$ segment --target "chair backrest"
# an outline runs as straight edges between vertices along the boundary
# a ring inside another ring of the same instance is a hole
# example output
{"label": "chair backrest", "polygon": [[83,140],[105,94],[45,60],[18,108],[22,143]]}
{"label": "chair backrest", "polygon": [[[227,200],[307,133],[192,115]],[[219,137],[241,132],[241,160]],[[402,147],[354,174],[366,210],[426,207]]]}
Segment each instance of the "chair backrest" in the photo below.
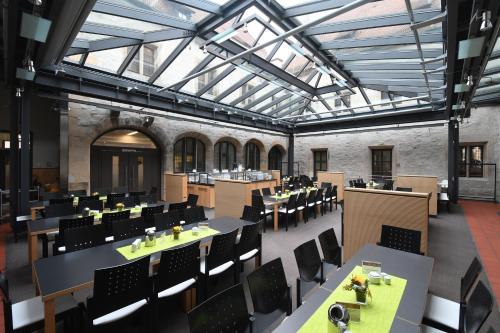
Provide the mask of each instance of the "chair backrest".
{"label": "chair backrest", "polygon": [[188,313],[188,320],[190,329],[190,333],[223,332],[246,332],[250,324],[248,310],[244,293],[243,285],[241,283],[229,288],[214,296],[197,306]]}
{"label": "chair backrest", "polygon": [[169,250],[163,251],[162,250],[160,264],[158,270],[158,286],[157,290],[160,291],[167,289],[192,278],[197,279],[199,273],[200,263],[200,241],[198,240],[187,245]]}
{"label": "chair backrest", "polygon": [[286,302],[290,295],[288,295],[288,286],[281,258],[277,258],[261,266],[247,276],[248,285],[255,312],[267,314],[281,308],[286,310]]}
{"label": "chair backrest", "polygon": [[187,201],[189,207],[193,207],[197,206],[197,203],[199,196],[194,194],[188,194],[188,198]]}
{"label": "chair backrest", "polygon": [[102,201],[98,200],[80,201],[78,202],[77,211],[77,213],[81,213],[87,206],[90,210],[95,210],[102,211],[103,209],[103,205]]}
{"label": "chair backrest", "polygon": [[408,252],[418,254],[420,254],[421,233],[420,231],[402,228],[386,225],[382,225],[380,245],[386,247]]}
{"label": "chair backrest", "polygon": [[256,195],[257,196],[262,196],[260,189],[253,189],[251,192],[252,196]]}
{"label": "chair backrest", "polygon": [[111,202],[109,201],[117,198],[124,198],[126,195],[126,193],[111,193],[107,194],[107,202]]}
{"label": "chair backrest", "polygon": [[187,224],[189,224],[201,222],[207,220],[206,216],[205,215],[204,208],[201,206],[193,206],[193,207],[186,209],[182,212],[182,216],[186,223]]}
{"label": "chair backrest", "polygon": [[316,190],[311,190],[309,193],[308,198],[307,196],[307,201],[308,205],[310,203],[314,203],[316,199]]}
{"label": "chair backrest", "polygon": [[145,195],[139,195],[138,199],[139,203],[139,204],[144,203],[151,204],[155,204],[156,202],[155,197],[153,195],[147,194]]}
{"label": "chair backrest", "polygon": [[121,220],[125,220],[130,218],[130,210],[124,210],[122,211],[106,213],[104,213],[103,212],[101,221],[105,228],[107,233],[111,236],[112,228],[112,222]]}
{"label": "chair backrest", "polygon": [[383,186],[383,189],[386,190],[393,190],[394,181],[392,180],[386,180]]}
{"label": "chair backrest", "polygon": [[318,237],[323,254],[325,262],[339,266],[341,265],[341,249],[338,242],[335,232],[333,228],[323,231]]}
{"label": "chair backrest", "polygon": [[321,188],[326,188],[331,187],[332,183],[331,185],[331,182],[322,182],[321,184]]}
{"label": "chair backrest", "polygon": [[349,186],[351,187],[355,187],[354,185],[354,183],[355,185],[354,180],[349,180]]}
{"label": "chair backrest", "polygon": [[262,188],[261,190],[263,195],[266,196],[271,196],[272,194],[270,188]]}
{"label": "chair backrest", "polygon": [[396,189],[394,190],[399,191],[408,192],[412,192],[412,188],[408,187],[396,187]]}
{"label": "chair backrest", "polygon": [[118,203],[122,203],[124,206],[128,208],[133,207],[136,205],[136,198],[134,197],[129,197],[124,197],[114,198],[109,201],[109,207],[111,208],[115,208]]}
{"label": "chair backrest", "polygon": [[65,253],[76,251],[101,245],[105,243],[106,232],[104,227],[101,223],[96,225],[92,225],[73,228],[66,230],[64,236],[64,244],[66,248]]}
{"label": "chair backrest", "polygon": [[155,225],[157,231],[169,230],[170,229],[175,226],[181,225],[180,224],[181,219],[182,221],[182,211],[180,210],[172,210],[174,211],[170,211],[163,213],[159,213],[154,215],[154,227]]}
{"label": "chair backrest", "polygon": [[59,222],[59,239],[64,240],[65,231],[69,229],[81,227],[85,226],[89,226],[94,224],[94,216],[88,216],[84,217],[78,218],[65,219],[61,219]]}
{"label": "chair backrest", "polygon": [[286,206],[287,210],[291,210],[296,208],[297,206],[297,196],[296,194],[292,194],[289,198],[289,199]]}
{"label": "chair backrest", "polygon": [[88,310],[90,319],[94,319],[144,299],[148,299],[152,291],[149,275],[150,256],[145,257],[122,265],[95,270],[94,275],[93,297],[88,300]]}
{"label": "chair backrest", "polygon": [[298,207],[305,206],[306,204],[306,192],[301,192],[298,194],[297,201],[297,205]]}
{"label": "chair backrest", "polygon": [[0,289],[2,292],[3,309],[4,321],[5,333],[9,333],[13,332],[12,308],[12,303],[10,299],[9,292],[8,281],[5,275],[5,272],[0,272]]}
{"label": "chair backrest", "polygon": [[460,332],[473,333],[479,332],[482,326],[491,312],[493,307],[493,298],[491,294],[482,281],[478,281],[478,282],[467,303],[463,323],[464,321],[464,326]]}
{"label": "chair backrest", "polygon": [[325,196],[324,194],[325,199],[333,197],[332,196],[332,194],[333,190],[331,186],[330,187],[326,187],[325,192],[324,190]]}
{"label": "chair backrest", "polygon": [[62,204],[70,203],[73,204],[74,198],[72,197],[69,197],[65,198],[55,198],[49,199],[49,205],[53,205]]}
{"label": "chair backrest", "polygon": [[238,228],[230,232],[222,234],[218,234],[213,237],[210,247],[210,251],[206,259],[206,272],[225,263],[229,261],[234,261],[235,255],[235,245],[236,239],[238,232]]}
{"label": "chair backrest", "polygon": [[252,206],[261,210],[262,211],[266,210],[265,209],[264,200],[263,202],[263,197],[260,195],[252,195]]}
{"label": "chair backrest", "polygon": [[297,264],[299,272],[300,278],[305,281],[313,281],[316,276],[320,270],[321,266],[321,258],[315,240],[310,240],[297,247],[294,251],[295,257]]}
{"label": "chair backrest", "polygon": [[184,210],[187,209],[188,204],[187,200],[186,202],[174,203],[170,203],[168,209],[168,211],[180,210]]}
{"label": "chair backrest", "polygon": [[145,226],[143,217],[135,217],[137,218],[126,219],[128,220],[113,221],[111,225],[113,239],[115,242],[118,241],[135,237],[139,237],[145,234]]}
{"label": "chair backrest", "polygon": [[321,188],[317,190],[316,193],[316,201],[321,201],[322,203],[323,199],[323,189]]}
{"label": "chair backrest", "polygon": [[366,183],[364,183],[356,182],[354,185],[355,188],[366,188]]}
{"label": "chair backrest", "polygon": [[85,196],[80,196],[78,197],[78,201],[79,203],[89,201],[98,201],[100,197],[99,195],[93,195],[89,196],[83,195]]}
{"label": "chair backrest", "polygon": [[334,185],[332,188],[331,192],[331,196],[332,198],[337,196],[337,189],[338,189],[337,185]]}
{"label": "chair backrest", "polygon": [[241,219],[244,220],[251,222],[257,222],[261,221],[262,217],[261,216],[261,211],[259,208],[245,205]]}
{"label": "chair backrest", "polygon": [[254,223],[256,224],[245,225],[242,229],[239,243],[236,246],[237,252],[237,256],[240,256],[252,250],[261,248],[261,236],[259,232],[261,228],[260,223]]}
{"label": "chair backrest", "polygon": [[276,194],[280,191],[282,191],[282,186],[275,186],[274,189],[274,193]]}
{"label": "chair backrest", "polygon": [[461,302],[465,302],[468,295],[471,289],[482,270],[482,266],[479,260],[475,257],[472,261],[463,277],[461,279],[461,291],[460,295]]}
{"label": "chair backrest", "polygon": [[66,203],[56,204],[50,205],[45,207],[45,217],[48,218],[66,216],[73,215],[75,214],[75,210],[72,202],[70,203]]}
{"label": "chair backrest", "polygon": [[147,207],[143,207],[141,211],[141,215],[144,219],[144,224],[146,228],[153,227],[154,225],[154,215],[156,214],[163,213],[164,209],[164,205],[156,205],[158,206]]}
{"label": "chair backrest", "polygon": [[146,195],[146,191],[132,191],[134,192],[129,192],[129,197],[133,198],[135,205],[140,205],[140,196],[145,195]]}

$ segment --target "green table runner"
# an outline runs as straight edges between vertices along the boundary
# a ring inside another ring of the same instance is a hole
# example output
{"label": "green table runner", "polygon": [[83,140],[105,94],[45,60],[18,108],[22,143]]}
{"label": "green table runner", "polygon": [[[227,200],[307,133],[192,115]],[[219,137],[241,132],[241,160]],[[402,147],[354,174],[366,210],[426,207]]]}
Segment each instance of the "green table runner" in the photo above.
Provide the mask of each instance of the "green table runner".
{"label": "green table runner", "polygon": [[[368,305],[361,306],[361,322],[350,322],[348,328],[352,333],[380,333],[389,332],[404,292],[407,280],[392,276],[391,281],[391,285],[385,285],[382,281],[380,285],[375,285],[371,284],[369,287],[372,295],[372,300],[367,296]],[[345,279],[305,323],[298,332],[302,333],[323,332],[329,332],[328,327],[330,324],[327,312],[330,305],[336,303],[337,301],[355,303],[356,299],[355,292],[343,290],[343,286],[349,282],[352,275],[362,275],[362,267],[356,266],[350,274]]]}
{"label": "green table runner", "polygon": [[146,247],[144,242],[141,243],[140,249],[135,252],[131,252],[131,244],[115,249],[124,256],[128,260],[132,260],[161,251],[165,250],[169,248],[185,244],[210,236],[214,235],[220,232],[214,229],[209,228],[207,229],[199,229],[198,235],[193,235],[191,230],[181,232],[178,240],[174,240],[172,235],[167,235],[164,237],[157,237],[156,241],[156,245],[151,247]]}

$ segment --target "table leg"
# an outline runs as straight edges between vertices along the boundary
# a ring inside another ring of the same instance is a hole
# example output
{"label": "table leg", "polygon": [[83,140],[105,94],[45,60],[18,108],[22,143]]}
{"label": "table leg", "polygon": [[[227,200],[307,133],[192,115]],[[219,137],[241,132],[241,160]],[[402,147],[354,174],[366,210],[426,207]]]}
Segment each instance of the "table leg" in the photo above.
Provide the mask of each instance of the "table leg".
{"label": "table leg", "polygon": [[[38,258],[38,236],[35,234],[29,234],[28,237],[28,256],[30,265],[32,265]],[[32,277],[33,283],[35,280],[34,276],[34,272],[32,269]]]}
{"label": "table leg", "polygon": [[36,220],[36,215],[37,211],[36,208],[31,208],[31,218],[32,220]]}
{"label": "table leg", "polygon": [[278,231],[278,205],[274,205],[274,231]]}
{"label": "table leg", "polygon": [[44,324],[44,332],[47,333],[55,333],[56,329],[55,324],[56,324],[55,319],[55,300],[53,299],[46,299],[48,300],[44,300],[44,317],[45,315]]}

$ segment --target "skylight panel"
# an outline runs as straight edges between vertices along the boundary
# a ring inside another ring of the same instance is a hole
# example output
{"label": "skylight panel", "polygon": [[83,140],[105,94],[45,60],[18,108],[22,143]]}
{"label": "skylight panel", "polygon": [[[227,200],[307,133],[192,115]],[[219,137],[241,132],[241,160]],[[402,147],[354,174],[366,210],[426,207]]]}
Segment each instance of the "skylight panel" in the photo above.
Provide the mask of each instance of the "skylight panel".
{"label": "skylight panel", "polygon": [[128,47],[123,47],[121,48],[109,49],[107,50],[92,52],[89,53],[85,62],[85,66],[113,73],[117,72],[120,66],[126,57],[128,53]]}
{"label": "skylight panel", "polygon": [[126,27],[129,29],[136,30],[144,32],[148,32],[161,30],[166,29],[166,26],[151,23],[138,20],[121,17],[102,13],[91,12],[87,18],[86,22],[90,23],[94,23],[107,25],[120,28],[122,27]]}

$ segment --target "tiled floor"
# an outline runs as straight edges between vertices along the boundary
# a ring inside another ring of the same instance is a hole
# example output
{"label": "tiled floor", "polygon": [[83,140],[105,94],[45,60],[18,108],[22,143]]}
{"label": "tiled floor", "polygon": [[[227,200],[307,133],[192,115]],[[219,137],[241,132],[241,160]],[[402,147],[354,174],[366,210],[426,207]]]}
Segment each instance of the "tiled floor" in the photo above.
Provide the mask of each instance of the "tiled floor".
{"label": "tiled floor", "polygon": [[468,223],[483,264],[492,288],[496,296],[497,304],[500,302],[500,215],[497,214],[500,212],[500,205],[494,203],[462,200],[458,203],[463,207],[465,217]]}

